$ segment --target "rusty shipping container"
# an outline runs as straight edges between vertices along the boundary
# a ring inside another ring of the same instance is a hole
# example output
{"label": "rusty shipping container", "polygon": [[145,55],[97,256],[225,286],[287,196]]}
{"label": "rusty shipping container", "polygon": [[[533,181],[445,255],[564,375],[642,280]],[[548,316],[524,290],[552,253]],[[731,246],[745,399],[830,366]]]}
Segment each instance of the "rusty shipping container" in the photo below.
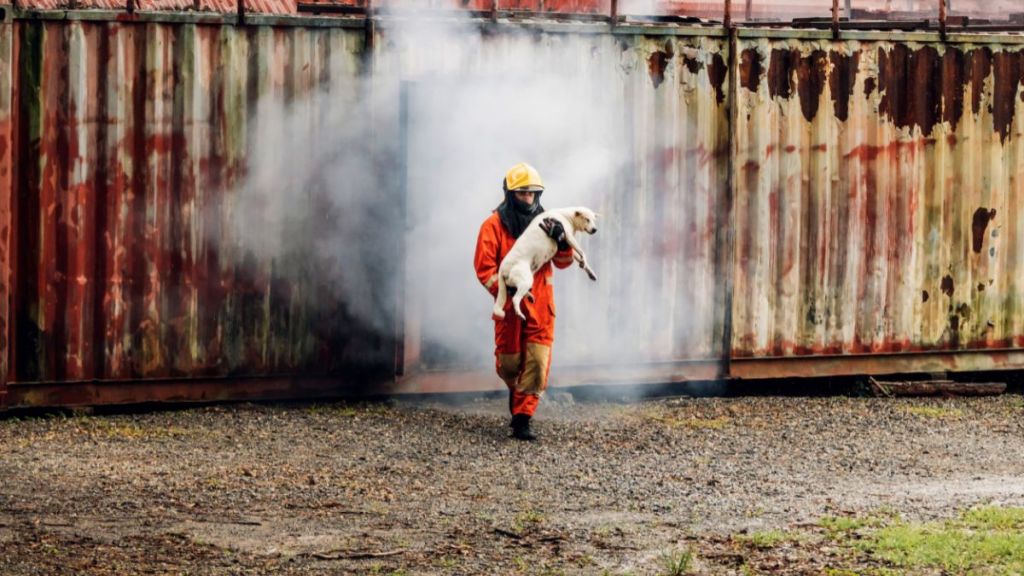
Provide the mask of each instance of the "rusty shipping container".
{"label": "rusty shipping container", "polygon": [[[324,279],[329,263],[265,256],[237,236],[238,214],[266,208],[239,195],[244,183],[274,151],[260,107],[276,103],[309,139],[329,138],[337,110],[355,110],[374,121],[371,137],[400,143],[388,160],[431,155],[399,114],[431,110],[429,94],[402,104],[403,78],[483,74],[506,53],[525,50],[563,78],[577,78],[619,112],[612,122],[627,160],[593,207],[609,216],[592,252],[603,281],[594,286],[568,278],[560,289],[554,385],[1020,368],[1024,365],[1024,321],[1020,312],[1024,230],[1017,224],[1023,177],[1024,39],[1012,34],[846,31],[837,40],[830,31],[577,21],[467,20],[480,55],[469,58],[456,42],[405,43],[387,17],[308,17],[247,14],[244,27],[227,6],[189,13],[14,10],[0,26],[0,381],[5,407],[237,398],[309,397],[369,390],[403,392],[498,389],[490,368],[486,302],[467,329],[478,337],[451,350],[443,341],[456,304],[429,298],[432,286],[408,274],[422,251],[415,230],[441,221],[415,218],[423,192],[415,159],[408,161],[408,179],[389,180],[409,203],[408,213],[381,211],[378,217],[410,231],[409,239],[370,246],[383,264],[337,274],[395,290],[380,296],[396,315],[381,324]],[[341,215],[323,221],[315,232],[358,224]],[[316,207],[316,192],[294,193],[287,201]],[[388,164],[385,179],[406,169]],[[472,279],[467,260],[454,266]],[[598,319],[616,330],[595,332]]]}
{"label": "rusty shipping container", "polygon": [[[740,37],[738,115],[758,120],[738,123],[736,133],[735,271],[732,351],[735,376],[834,373],[839,365],[853,373],[877,371],[896,360],[904,371],[1004,368],[1018,363],[1021,343],[1019,221],[1021,106],[1021,46],[1016,38],[962,38],[950,43],[864,39],[836,43],[798,41],[783,37]],[[809,357],[815,360],[796,363],[784,359]]]}

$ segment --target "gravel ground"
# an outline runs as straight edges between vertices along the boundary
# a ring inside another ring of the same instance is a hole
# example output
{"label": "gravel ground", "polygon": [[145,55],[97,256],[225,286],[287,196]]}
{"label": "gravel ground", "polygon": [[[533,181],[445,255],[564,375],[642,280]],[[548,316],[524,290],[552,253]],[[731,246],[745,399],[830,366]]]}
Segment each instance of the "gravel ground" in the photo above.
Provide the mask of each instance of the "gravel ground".
{"label": "gravel ground", "polygon": [[762,397],[730,399],[663,399],[632,404],[576,403],[564,393],[545,400],[537,419],[540,443],[510,441],[502,399],[484,399],[457,406],[429,404],[230,405],[141,414],[0,418],[0,574],[549,574],[658,574],[666,554],[686,548],[696,551],[695,572],[815,574],[839,563],[864,568],[870,559],[846,556],[824,544],[796,544],[767,551],[740,545],[742,534],[772,529],[815,529],[823,516],[895,512],[908,519],[946,518],[975,503],[1024,506],[1024,400],[1017,395],[975,399],[892,399]]}

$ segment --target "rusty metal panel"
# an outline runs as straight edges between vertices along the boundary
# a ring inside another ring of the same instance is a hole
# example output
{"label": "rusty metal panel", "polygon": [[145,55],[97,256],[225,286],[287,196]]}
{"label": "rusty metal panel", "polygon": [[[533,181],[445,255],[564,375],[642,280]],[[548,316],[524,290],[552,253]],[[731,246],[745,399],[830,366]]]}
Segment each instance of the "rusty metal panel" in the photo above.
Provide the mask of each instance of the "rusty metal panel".
{"label": "rusty metal panel", "polygon": [[740,117],[750,119],[737,127],[735,295],[733,355],[746,357],[1014,348],[1024,343],[1020,310],[1021,231],[1018,218],[1024,162],[1020,154],[1022,53],[1017,46],[883,42],[822,42],[749,38],[740,42]]}
{"label": "rusty metal panel", "polygon": [[62,0],[27,0],[23,3],[19,2],[19,6],[25,9],[46,10],[52,10],[66,7],[66,3]]}
{"label": "rusty metal panel", "polygon": [[327,373],[339,366],[325,351],[359,337],[359,332],[302,281],[284,283],[269,262],[254,262],[231,235],[234,195],[245,168],[251,113],[258,99],[282,88],[293,97],[314,90],[320,81],[356,76],[361,33],[340,29],[265,28],[101,22],[19,22],[19,163],[16,243],[18,247],[14,377],[19,381],[67,381],[234,374]]}
{"label": "rusty metal panel", "polygon": [[12,258],[13,200],[14,165],[15,161],[13,136],[14,128],[13,106],[14,100],[13,70],[17,58],[14,48],[14,26],[9,22],[2,22],[0,26],[0,407],[4,404],[5,387],[8,377],[11,336],[11,300],[13,292]]}
{"label": "rusty metal panel", "polygon": [[237,13],[238,9],[237,0],[201,0],[201,10],[206,11],[220,13]]}
{"label": "rusty metal panel", "polygon": [[[600,210],[612,216],[607,223],[620,239],[600,264],[613,275],[601,287],[600,299],[585,298],[584,286],[574,285],[580,292],[567,295],[566,302],[588,302],[588,307],[568,306],[567,333],[594,309],[609,310],[609,322],[624,334],[644,334],[630,361],[660,362],[713,358],[721,356],[721,271],[717,267],[716,232],[724,222],[722,208],[726,195],[728,156],[728,128],[727,43],[721,38],[649,37],[637,36],[623,55],[622,89],[627,127],[626,141],[632,153],[619,194],[609,194]],[[586,354],[578,350],[577,364],[590,363],[622,356],[622,340],[614,338]],[[569,342],[587,342],[588,335],[577,331],[568,338]],[[625,302],[649,302],[649,306],[620,306]]]}
{"label": "rusty metal panel", "polygon": [[10,407],[65,407],[128,404],[136,404],[141,401],[174,403],[189,402],[217,402],[221,401],[306,399],[338,397],[340,390],[345,390],[348,396],[375,395],[380,391],[361,389],[358,381],[339,377],[309,377],[280,375],[268,377],[212,378],[202,377],[121,381],[99,381],[44,383],[12,383],[9,388],[8,403]]}
{"label": "rusty metal panel", "polygon": [[245,2],[245,8],[246,12],[270,14],[293,14],[297,12],[297,0],[241,0]]}
{"label": "rusty metal panel", "polygon": [[[191,0],[136,0],[136,10],[145,11],[187,11],[195,8],[196,4]],[[126,4],[126,0],[114,0],[120,3],[118,7],[122,7]]]}
{"label": "rusty metal panel", "polygon": [[[593,254],[596,269],[610,271],[596,287],[573,275],[560,285],[555,377],[570,382],[713,377],[731,359],[731,377],[849,374],[924,369],[1018,368],[1024,343],[1022,225],[1017,222],[1024,185],[1024,49],[1003,36],[963,37],[944,45],[933,35],[872,35],[832,42],[826,35],[789,30],[739,32],[735,92],[730,90],[728,42],[717,29],[664,34],[572,24],[585,31],[486,31],[471,59],[458,39],[404,45],[382,25],[373,37],[373,90],[392,92],[401,78],[472,74],[493,79],[498,56],[530,47],[530,54],[558,75],[595,82],[589,97],[612,103],[626,164],[591,205],[608,216]],[[83,389],[76,398],[94,402],[178,397],[186,385],[176,379],[285,374],[319,375],[348,370],[346,351],[378,336],[346,313],[344,303],[310,276],[285,276],[279,264],[248,253],[231,231],[253,146],[260,139],[258,102],[288,104],[292,121],[322,130],[323,100],[302,98],[326,84],[350,90],[336,102],[356,102],[365,31],[327,26],[219,26],[147,22],[18,20],[0,26],[0,185],[11,192],[0,196],[0,372],[14,380],[17,398],[32,399],[31,383],[162,379],[162,386]],[[423,353],[432,371],[415,374],[399,390],[428,391],[458,387],[489,388],[478,363],[488,360],[490,342],[474,342],[474,366]],[[455,315],[436,302],[413,304],[407,350],[415,350]],[[619,335],[602,335],[591,330],[595,309]],[[552,104],[565,95],[544,91]],[[410,299],[430,293],[420,284]],[[216,379],[195,388],[216,389]]]}
{"label": "rusty metal panel", "polygon": [[[630,15],[668,15],[689,16],[710,19],[720,20],[724,17],[725,7],[725,0],[618,0],[619,14]],[[743,0],[732,0],[732,12],[734,16],[742,10]]]}
{"label": "rusty metal panel", "polygon": [[61,7],[66,8],[73,7],[77,9],[103,9],[112,10],[125,9],[127,6],[127,0],[74,0],[73,2],[67,1],[60,3]]}
{"label": "rusty metal panel", "polygon": [[751,357],[733,359],[730,365],[730,377],[740,379],[809,378],[857,375],[882,375],[898,373],[943,373],[1014,370],[1024,366],[1024,350],[1018,349],[1008,350],[988,349],[951,353],[947,351],[855,354],[834,355]]}
{"label": "rusty metal panel", "polygon": [[572,14],[610,14],[611,0],[544,0],[542,3],[543,10],[548,12]]}
{"label": "rusty metal panel", "polygon": [[[238,13],[238,1],[245,1],[245,12],[268,14],[296,14],[297,0],[136,0],[134,4],[136,11],[163,11],[186,12],[196,10],[203,12],[212,12],[228,14]],[[25,0],[19,3],[19,8],[39,10],[82,9],[127,10],[128,0]],[[331,2],[331,4],[339,4],[344,2]]]}
{"label": "rusty metal panel", "polygon": [[[234,14],[238,12],[238,0],[199,0],[199,11],[227,14]],[[249,3],[246,1],[246,8]]]}

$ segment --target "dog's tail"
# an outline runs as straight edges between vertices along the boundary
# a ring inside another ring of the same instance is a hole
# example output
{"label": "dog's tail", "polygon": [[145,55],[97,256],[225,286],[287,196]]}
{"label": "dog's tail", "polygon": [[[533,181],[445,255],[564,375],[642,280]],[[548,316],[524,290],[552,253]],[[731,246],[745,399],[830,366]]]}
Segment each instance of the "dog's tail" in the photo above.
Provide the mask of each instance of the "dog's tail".
{"label": "dog's tail", "polygon": [[504,275],[499,272],[498,275],[498,292],[492,312],[493,316],[499,319],[505,319],[505,314],[504,309],[507,297],[506,285]]}

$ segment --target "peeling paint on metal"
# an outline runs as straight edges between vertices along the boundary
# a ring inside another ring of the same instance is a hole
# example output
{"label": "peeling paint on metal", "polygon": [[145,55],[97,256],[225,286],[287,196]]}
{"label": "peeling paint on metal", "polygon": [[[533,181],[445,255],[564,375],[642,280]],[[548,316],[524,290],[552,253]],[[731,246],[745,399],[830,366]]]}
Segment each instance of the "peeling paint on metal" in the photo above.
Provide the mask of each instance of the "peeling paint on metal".
{"label": "peeling paint on metal", "polygon": [[[181,12],[194,10],[226,14],[235,14],[238,10],[238,2],[244,1],[246,13],[269,14],[297,14],[297,0],[197,0],[135,0],[135,11],[164,11]],[[23,9],[44,10],[83,9],[118,10],[127,10],[128,0],[24,0],[20,5]],[[331,4],[346,4],[342,2],[331,2]],[[131,20],[126,13],[126,20]]]}
{"label": "peeling paint on metal", "polygon": [[987,228],[990,221],[994,219],[997,211],[994,209],[987,209],[982,207],[977,209],[974,214],[972,221],[972,248],[975,253],[980,253],[984,242],[985,234]]}
{"label": "peeling paint on metal", "polygon": [[[1023,223],[1012,217],[1024,208],[1022,48],[993,37],[977,44],[887,40],[841,40],[754,37],[738,39],[738,70],[728,71],[727,43],[721,36],[620,34],[592,34],[593,52],[625,99],[633,159],[620,185],[631,194],[611,195],[601,210],[619,215],[624,252],[659,263],[652,293],[638,295],[619,285],[602,296],[625,302],[659,301],[668,310],[648,311],[649,363],[738,359],[735,375],[774,359],[802,357],[815,364],[766,369],[773,375],[903,366],[898,353],[968,353],[949,365],[1007,367],[1005,349],[1024,346]],[[268,95],[291,102],[334,74],[359,75],[363,32],[341,28],[244,27],[118,22],[17,21],[0,26],[0,65],[8,61],[9,79],[0,71],[0,181],[15,193],[0,202],[0,358],[0,370],[22,382],[316,373],[339,369],[329,354],[363,336],[339,311],[314,308],[315,288],[283,281],[271,264],[217,249],[226,239],[232,187],[243,176],[253,103]],[[733,280],[730,349],[720,349],[722,268],[727,265]],[[375,74],[410,65],[425,73],[456,65],[443,58],[388,62],[376,53]],[[490,42],[531,41],[559,51],[557,35],[539,32],[526,40],[491,32]],[[718,259],[718,228],[735,235],[734,251]],[[726,205],[729,162],[736,167],[734,205]],[[588,362],[587,350],[566,349],[564,359]],[[737,106],[736,125],[729,126],[728,106]],[[729,72],[739,74],[730,94]]]}
{"label": "peeling paint on metal", "polygon": [[671,40],[665,42],[664,49],[654,51],[648,58],[648,71],[654,88],[657,89],[663,82],[666,69],[674,56]]}
{"label": "peeling paint on metal", "polygon": [[[244,28],[107,22],[18,22],[20,38],[19,77],[20,94],[19,157],[25,160],[17,181],[17,348],[12,377],[20,382],[247,374],[324,373],[337,369],[337,362],[322,352],[329,344],[340,352],[360,335],[358,326],[326,314],[327,307],[308,286],[282,287],[271,266],[233,253],[227,232],[231,211],[231,194],[244,168],[250,113],[260,95],[308,92],[331,73],[358,74],[361,32],[342,29],[293,29],[273,35]],[[354,46],[345,50],[281,51],[281,46]]]}
{"label": "peeling paint on metal", "polygon": [[15,179],[15,154],[13,106],[15,100],[13,74],[17,64],[17,58],[14,46],[14,25],[9,22],[1,22],[0,27],[0,406],[4,405],[5,384],[7,380],[9,368],[9,359],[12,351],[11,342],[11,303],[13,295],[12,253],[11,249],[15,247],[11,239],[14,226],[14,199],[11,193]]}
{"label": "peeling paint on metal", "polygon": [[[1016,45],[951,45],[893,42],[798,42],[782,39],[753,39],[741,41],[738,146],[736,274],[733,357],[902,352],[1013,347],[1024,343],[1020,286],[1016,278],[1024,257],[1015,247],[1024,228],[995,216],[1019,211],[1023,165],[1016,152],[1021,129],[1019,98],[1024,59]],[[834,106],[814,108],[825,91]],[[928,298],[937,291],[946,298]]]}

